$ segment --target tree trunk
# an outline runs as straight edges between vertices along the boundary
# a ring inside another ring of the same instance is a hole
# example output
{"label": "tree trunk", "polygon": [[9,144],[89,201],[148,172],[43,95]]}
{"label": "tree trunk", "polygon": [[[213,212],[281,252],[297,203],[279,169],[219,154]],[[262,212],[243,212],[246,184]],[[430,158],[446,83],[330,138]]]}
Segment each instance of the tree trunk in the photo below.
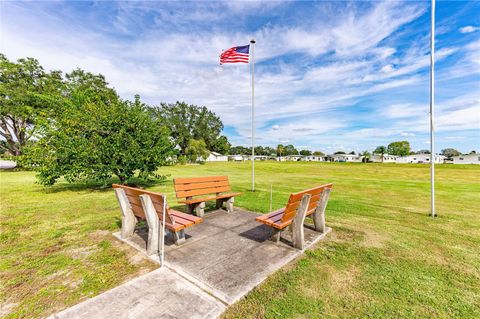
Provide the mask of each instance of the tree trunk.
{"label": "tree trunk", "polygon": [[124,175],[120,174],[117,173],[117,177],[119,178],[121,184],[124,185],[125,185],[126,177]]}

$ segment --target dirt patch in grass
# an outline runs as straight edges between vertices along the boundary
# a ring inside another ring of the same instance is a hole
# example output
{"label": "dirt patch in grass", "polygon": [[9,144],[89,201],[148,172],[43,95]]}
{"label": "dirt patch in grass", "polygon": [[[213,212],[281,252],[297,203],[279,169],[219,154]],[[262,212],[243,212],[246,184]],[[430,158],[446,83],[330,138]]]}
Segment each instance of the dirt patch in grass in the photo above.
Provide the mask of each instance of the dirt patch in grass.
{"label": "dirt patch in grass", "polygon": [[81,260],[87,260],[90,255],[98,251],[98,247],[94,245],[91,246],[81,247],[71,249],[67,251],[67,253],[71,258]]}
{"label": "dirt patch in grass", "polygon": [[330,281],[331,286],[334,293],[345,294],[351,294],[355,290],[354,284],[355,286],[357,276],[361,273],[356,266],[352,266],[342,271],[330,269],[329,273],[331,274]]}
{"label": "dirt patch in grass", "polygon": [[6,301],[6,302],[0,304],[0,317],[2,317],[2,318],[12,312],[12,311],[18,304],[19,303],[15,303]]}

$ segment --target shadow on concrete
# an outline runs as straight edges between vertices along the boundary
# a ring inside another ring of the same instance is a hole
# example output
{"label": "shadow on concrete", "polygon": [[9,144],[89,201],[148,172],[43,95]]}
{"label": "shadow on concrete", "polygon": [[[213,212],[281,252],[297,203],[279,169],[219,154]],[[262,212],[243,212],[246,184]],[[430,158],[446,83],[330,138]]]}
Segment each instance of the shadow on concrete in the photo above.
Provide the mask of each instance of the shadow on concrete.
{"label": "shadow on concrete", "polygon": [[245,238],[256,241],[260,243],[262,243],[271,238],[273,234],[272,230],[266,225],[264,224],[259,224],[259,225],[246,231],[240,233],[239,235]]}

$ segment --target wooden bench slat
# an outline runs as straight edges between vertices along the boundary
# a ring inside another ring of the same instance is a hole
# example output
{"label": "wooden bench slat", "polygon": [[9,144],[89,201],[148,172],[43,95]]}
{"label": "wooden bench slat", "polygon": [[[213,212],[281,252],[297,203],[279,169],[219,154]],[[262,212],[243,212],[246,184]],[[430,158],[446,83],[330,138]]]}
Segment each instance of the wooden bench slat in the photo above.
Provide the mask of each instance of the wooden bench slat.
{"label": "wooden bench slat", "polygon": [[181,218],[185,220],[188,220],[194,224],[198,224],[202,222],[202,219],[199,217],[188,214],[178,211],[171,209],[170,212],[175,218]]}
{"label": "wooden bench slat", "polygon": [[240,193],[229,193],[225,194],[221,194],[217,196],[214,196],[202,198],[194,198],[187,200],[183,200],[177,201],[180,203],[191,204],[203,202],[212,200],[219,199],[234,197],[242,194]]}
{"label": "wooden bench slat", "polygon": [[279,209],[270,213],[269,213],[256,217],[256,220],[260,221],[272,218],[276,216],[282,216],[285,209],[286,208],[283,208]]}
{"label": "wooden bench slat", "polygon": [[188,184],[205,182],[220,181],[228,181],[228,177],[226,176],[205,176],[207,177],[203,177],[183,178],[175,178],[174,181],[175,184]]}
{"label": "wooden bench slat", "polygon": [[176,192],[177,198],[181,198],[198,196],[218,193],[227,192],[231,191],[229,186],[220,186],[218,187],[212,187],[200,189],[191,190],[181,191]]}
{"label": "wooden bench slat", "polygon": [[228,181],[208,181],[210,182],[206,182],[187,184],[176,184],[174,185],[175,191],[183,191],[199,189],[205,188],[218,187],[225,186],[229,187],[230,186]]}
{"label": "wooden bench slat", "polygon": [[181,225],[185,227],[185,228],[191,226],[195,224],[195,223],[189,220],[183,218],[179,216],[176,216],[175,219],[175,225]]}
{"label": "wooden bench slat", "polygon": [[301,200],[304,194],[309,194],[313,196],[319,194],[321,194],[324,190],[326,188],[332,188],[333,184],[326,184],[324,185],[306,190],[296,193],[292,194],[291,196],[292,198],[288,201],[296,202]]}
{"label": "wooden bench slat", "polygon": [[143,220],[146,219],[145,212],[144,214],[143,207],[140,205],[138,205],[134,203],[130,203],[130,206],[135,216]]}

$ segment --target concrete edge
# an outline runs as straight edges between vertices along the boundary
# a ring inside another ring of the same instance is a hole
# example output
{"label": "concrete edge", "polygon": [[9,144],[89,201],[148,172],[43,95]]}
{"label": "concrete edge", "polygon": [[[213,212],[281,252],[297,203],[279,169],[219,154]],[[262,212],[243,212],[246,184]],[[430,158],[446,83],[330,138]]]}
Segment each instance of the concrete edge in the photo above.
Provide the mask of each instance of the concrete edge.
{"label": "concrete edge", "polygon": [[[219,301],[226,305],[230,305],[229,298],[225,294],[213,287],[196,279],[191,275],[189,273],[179,269],[175,269],[166,259],[165,262],[165,267],[166,267],[173,272],[177,273],[177,274],[206,292]],[[145,249],[141,247],[133,241],[129,241],[125,239],[121,238],[120,232],[116,232],[112,235],[119,240],[129,245],[135,249],[140,252],[145,256],[151,261],[159,265],[160,265],[160,257],[155,254],[149,256],[145,254]]]}
{"label": "concrete edge", "polygon": [[[253,286],[246,289],[232,298],[229,297],[219,290],[197,279],[188,273],[180,269],[176,269],[165,259],[165,266],[171,271],[177,274],[204,291],[220,302],[227,306],[237,302],[264,281],[272,274],[279,270],[297,258],[304,254],[305,251],[311,249],[320,241],[325,238],[327,234],[331,232],[333,228],[326,227],[325,232],[321,234],[310,243],[302,250],[296,250],[295,253],[276,263],[262,272],[261,277],[255,281]],[[115,232],[113,236],[123,242],[134,248],[143,254],[154,263],[160,264],[160,259],[158,255],[147,256],[144,251],[145,249],[133,242],[121,238],[120,232]]]}
{"label": "concrete edge", "polygon": [[111,294],[112,293],[117,289],[118,289],[123,286],[130,286],[140,280],[154,272],[161,272],[165,271],[165,269],[159,268],[149,272],[141,275],[112,288],[101,293],[95,296],[89,298],[69,307],[51,315],[46,318],[49,319],[55,319],[59,317],[57,316],[66,311],[74,310],[78,308],[87,304],[87,305],[93,302],[98,298],[102,296]]}
{"label": "concrete edge", "polygon": [[227,306],[231,304],[230,298],[219,290],[207,284],[202,282],[191,275],[189,273],[179,269],[176,269],[171,265],[167,262],[165,262],[165,266],[173,272],[177,273],[177,274],[206,292],[216,299],[222,303]]}
{"label": "concrete edge", "polygon": [[299,250],[294,248],[296,252],[290,256],[286,257],[285,259],[281,260],[274,264],[269,268],[263,271],[261,277],[254,283],[253,287],[245,289],[244,291],[238,294],[230,301],[229,306],[237,302],[251,291],[257,287],[263,282],[271,275],[276,272],[280,270],[285,266],[294,260],[302,256],[306,250],[313,248],[318,242],[326,237],[326,235],[332,231],[331,227],[326,227],[325,232],[320,235],[307,246],[303,250]]}

